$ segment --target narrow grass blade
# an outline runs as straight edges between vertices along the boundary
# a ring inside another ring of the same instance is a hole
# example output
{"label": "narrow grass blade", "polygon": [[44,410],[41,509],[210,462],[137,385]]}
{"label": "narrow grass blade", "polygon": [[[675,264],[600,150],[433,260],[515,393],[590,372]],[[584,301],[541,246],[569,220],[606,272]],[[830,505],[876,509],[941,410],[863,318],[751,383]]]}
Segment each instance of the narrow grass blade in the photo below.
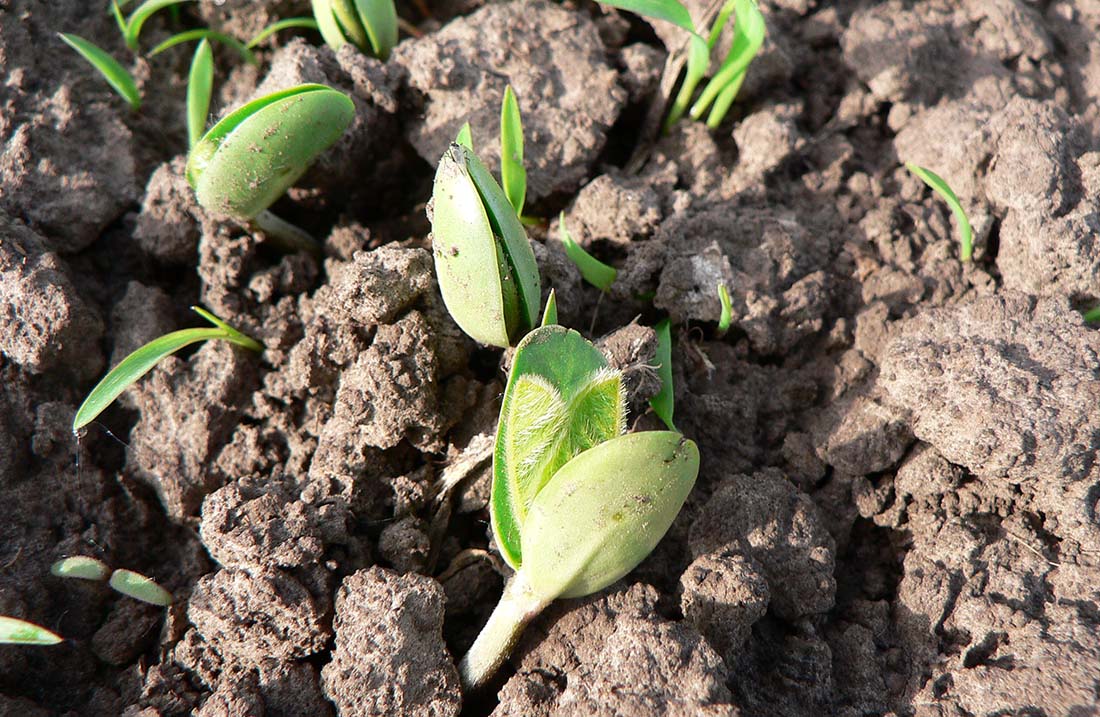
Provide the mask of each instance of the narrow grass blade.
{"label": "narrow grass blade", "polygon": [[548,296],[540,326],[544,326],[553,325],[558,323],[558,315],[556,303],[556,291],[551,289]]}
{"label": "narrow grass blade", "polygon": [[264,28],[246,44],[246,48],[253,49],[272,35],[286,29],[299,28],[319,30],[319,24],[315,19],[306,17],[296,17],[281,20],[273,23]]}
{"label": "narrow grass blade", "polygon": [[153,340],[128,355],[95,386],[77,411],[73,423],[74,433],[93,420],[115,400],[121,393],[147,373],[163,358],[193,343],[214,339],[222,339],[253,350],[262,350],[262,345],[238,331],[211,314],[197,307],[192,307],[195,311],[214,324],[218,328],[198,328],[186,329],[170,333]]}
{"label": "narrow grass blade", "polygon": [[670,430],[677,431],[673,421],[674,411],[674,397],[671,355],[672,342],[671,335],[671,320],[666,318],[658,323],[655,327],[658,342],[655,357],[658,364],[657,370],[661,383],[661,388],[657,395],[650,399],[650,405],[655,414],[661,419]]}
{"label": "narrow grass blade", "polygon": [[666,132],[680,119],[687,110],[697,87],[705,74],[709,63],[710,51],[705,40],[694,34],[690,39],[689,51],[685,73],[680,89],[665,121],[664,128]]}
{"label": "narrow grass blade", "polygon": [[500,125],[501,151],[501,185],[510,203],[515,209],[517,215],[521,217],[526,195],[526,173],[524,165],[524,138],[521,117],[517,99],[510,84],[505,91],[502,103]]}
{"label": "narrow grass blade", "polygon": [[959,225],[960,236],[960,261],[965,262],[971,261],[973,250],[973,234],[970,222],[958,198],[948,184],[938,175],[930,170],[921,167],[911,162],[905,162],[906,168],[919,178],[947,203],[954,215]]}
{"label": "narrow grass blade", "polygon": [[208,41],[205,37],[197,46],[190,69],[187,91],[187,115],[189,147],[194,147],[204,134],[212,96],[214,70],[213,61],[213,54]]}
{"label": "narrow grass blade", "polygon": [[456,137],[455,142],[456,143],[474,153],[474,150],[472,136],[472,131],[469,122],[465,122]]}
{"label": "narrow grass blade", "polygon": [[63,638],[44,628],[29,622],[5,616],[0,616],[0,644],[39,645],[53,645],[62,642]]}
{"label": "narrow grass blade", "polygon": [[130,73],[110,55],[89,41],[79,36],[73,34],[59,33],[61,39],[85,58],[102,75],[115,91],[127,101],[134,110],[140,109],[141,97],[135,81]]}
{"label": "narrow grass blade", "polygon": [[1088,323],[1100,323],[1100,306],[1097,306],[1083,313],[1084,321]]}
{"label": "narrow grass blade", "polygon": [[150,578],[130,570],[120,569],[114,571],[111,576],[109,582],[110,587],[120,593],[129,597],[158,606],[170,606],[174,600],[170,593]]}
{"label": "narrow grass blade", "polygon": [[[766,36],[766,25],[755,0],[736,0],[735,6],[736,18],[734,29],[734,38],[730,51],[719,70],[710,81],[691,110],[691,118],[698,120],[718,97],[737,77],[745,72],[761,48]],[[714,120],[716,124],[721,122],[726,112],[721,112]],[[732,104],[733,98],[729,97],[727,102]]]}
{"label": "narrow grass blade", "polygon": [[51,565],[50,571],[52,575],[64,578],[74,578],[93,581],[105,581],[111,572],[109,567],[100,560],[87,556],[71,556],[57,561]]}
{"label": "narrow grass blade", "polygon": [[706,124],[709,129],[716,129],[721,123],[728,112],[742,85],[747,73],[743,71],[738,75],[720,92],[711,108]]}
{"label": "narrow grass blade", "polygon": [[253,53],[245,45],[235,38],[224,33],[206,29],[195,29],[182,32],[172,36],[160,43],[148,53],[150,57],[183,43],[195,40],[215,40],[232,48],[240,54],[243,60],[253,65],[257,65],[258,61]]}
{"label": "narrow grass blade", "polygon": [[717,288],[719,298],[721,306],[721,311],[718,323],[718,334],[721,336],[728,332],[732,322],[732,309],[731,300],[727,288],[724,284],[719,284]]}
{"label": "narrow grass blade", "polygon": [[585,280],[602,291],[607,291],[616,279],[617,275],[617,270],[592,256],[572,238],[566,227],[564,213],[563,211],[559,217],[560,237],[567,255],[577,266]]}
{"label": "narrow grass blade", "polygon": [[127,46],[133,51],[137,51],[139,37],[144,23],[154,14],[164,8],[183,2],[188,2],[193,0],[147,0],[137,7],[130,15],[127,21],[125,36]]}
{"label": "narrow grass blade", "polygon": [[126,30],[126,21],[122,11],[122,7],[117,0],[112,0],[111,7],[112,13],[120,32],[125,40]]}
{"label": "narrow grass blade", "polygon": [[670,22],[694,34],[695,30],[690,14],[683,4],[677,0],[600,0],[601,4],[610,6],[629,11],[648,18]]}
{"label": "narrow grass blade", "polygon": [[708,50],[713,50],[717,44],[722,32],[735,8],[736,0],[728,0],[721,8],[711,28],[707,41]]}

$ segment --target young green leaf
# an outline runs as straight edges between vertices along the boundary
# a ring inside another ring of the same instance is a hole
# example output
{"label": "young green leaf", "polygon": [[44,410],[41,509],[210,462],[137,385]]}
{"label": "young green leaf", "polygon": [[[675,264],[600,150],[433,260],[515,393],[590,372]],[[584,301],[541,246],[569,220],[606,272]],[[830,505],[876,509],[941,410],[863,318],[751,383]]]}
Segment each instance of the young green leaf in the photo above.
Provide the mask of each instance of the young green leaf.
{"label": "young green leaf", "polygon": [[694,485],[700,465],[697,446],[675,431],[652,431],[620,436],[599,444],[577,456],[563,466],[532,503],[523,534],[524,571],[535,594],[552,598],[582,597],[601,590],[630,572],[650,553],[670,527]]}
{"label": "young green leaf", "polygon": [[724,107],[719,106],[708,119],[708,126],[716,127],[724,117],[740,86],[745,72],[762,47],[766,34],[766,25],[755,0],[735,0],[735,12],[734,39],[730,50],[717,73],[713,76],[692,108],[690,113],[692,118],[698,120],[719,97],[725,93],[722,100]]}
{"label": "young green leaf", "polygon": [[723,284],[719,284],[717,288],[721,309],[718,325],[718,335],[722,336],[728,331],[732,322],[732,308],[731,299],[727,287]]}
{"label": "young green leaf", "polygon": [[661,390],[650,399],[650,405],[655,414],[661,419],[670,430],[677,430],[673,422],[674,408],[674,397],[671,356],[672,341],[671,336],[671,322],[667,318],[659,322],[654,328],[657,335],[657,346],[655,359],[658,363],[657,372],[661,382]]}
{"label": "young green leaf", "polygon": [[112,57],[94,44],[83,38],[73,34],[59,33],[59,37],[88,61],[106,80],[115,91],[129,103],[132,109],[136,110],[140,108],[141,102],[141,97],[133,76]]}
{"label": "young green leaf", "polygon": [[666,132],[680,119],[687,110],[696,89],[705,74],[709,64],[710,50],[707,43],[700,37],[693,34],[689,41],[689,47],[685,75],[678,93],[665,120],[664,128]]}
{"label": "young green leaf", "polygon": [[601,4],[610,6],[629,11],[648,18],[670,22],[694,34],[695,28],[689,12],[683,4],[677,0],[599,0]]}
{"label": "young green leaf", "polygon": [[1100,306],[1097,306],[1082,313],[1085,323],[1100,323]]}
{"label": "young green leaf", "polygon": [[146,0],[132,12],[127,20],[124,36],[127,45],[131,51],[137,51],[139,37],[144,24],[151,16],[162,9],[183,2],[188,2],[193,0]]}
{"label": "young green leaf", "polygon": [[556,291],[551,289],[548,296],[546,304],[544,308],[543,317],[540,326],[546,326],[553,325],[558,323],[558,316],[556,302]]}
{"label": "young green leaf", "polygon": [[126,20],[122,12],[122,5],[116,0],[112,0],[111,5],[112,13],[120,32],[125,40],[126,28]]}
{"label": "young green leaf", "polygon": [[253,65],[258,65],[258,61],[253,53],[242,43],[235,38],[224,33],[202,28],[190,30],[173,35],[160,43],[149,52],[149,56],[154,56],[177,45],[194,40],[215,40],[232,48],[240,54],[243,60]]}
{"label": "young green leaf", "polygon": [[262,345],[231,327],[223,321],[198,307],[192,307],[196,312],[215,325],[215,328],[193,328],[173,332],[153,340],[128,355],[95,386],[77,411],[73,423],[74,433],[93,420],[104,410],[126,389],[147,373],[163,358],[195,342],[214,339],[225,340],[253,351],[262,351]]}
{"label": "young green leaf", "polygon": [[167,607],[173,603],[173,596],[166,590],[150,578],[130,570],[118,569],[112,573],[109,582],[111,588],[124,595],[150,604]]}
{"label": "young green leaf", "polygon": [[433,256],[441,293],[448,311],[462,330],[478,342],[504,348],[538,324],[541,284],[537,264],[525,231],[503,191],[475,154],[459,144],[452,144],[440,161],[434,181],[431,216]]}
{"label": "young green leaf", "polygon": [[467,149],[472,153],[474,150],[472,135],[472,131],[469,122],[464,123],[456,137],[455,143]]}
{"label": "young green leaf", "polygon": [[258,33],[247,43],[246,47],[252,49],[274,34],[286,29],[299,28],[319,30],[319,25],[316,19],[305,17],[296,17],[294,18],[288,18],[274,22],[264,28]]}
{"label": "young green leaf", "polygon": [[501,184],[506,196],[516,212],[517,216],[522,216],[526,195],[526,173],[524,165],[524,138],[521,117],[518,103],[511,85],[507,85],[502,102],[500,125],[501,153]]}
{"label": "young green leaf", "polygon": [[312,0],[312,5],[319,29],[325,41],[333,50],[337,50],[349,41],[356,45],[362,52],[371,52],[384,61],[397,43],[399,31],[398,20],[394,0]]}
{"label": "young green leaf", "polygon": [[566,226],[564,211],[559,216],[560,238],[563,244],[567,255],[579,269],[583,278],[591,284],[602,291],[607,292],[617,277],[617,270],[593,257],[573,239]]}
{"label": "young green leaf", "polygon": [[39,645],[53,645],[62,642],[63,638],[47,629],[29,622],[6,616],[0,616],[0,644]]}
{"label": "young green leaf", "polygon": [[609,368],[603,355],[577,332],[557,325],[537,328],[526,336],[517,348],[502,404],[495,451],[491,506],[493,529],[505,560],[515,568],[523,562],[520,537],[528,508],[535,496],[550,480],[559,468],[579,453],[621,434],[625,428],[625,401],[620,373]]}
{"label": "young green leaf", "polygon": [[194,147],[204,133],[212,94],[214,69],[213,64],[213,55],[208,40],[204,38],[197,47],[190,68],[187,92],[187,118],[189,141],[189,147]]}
{"label": "young green leaf", "polygon": [[93,581],[105,581],[111,572],[109,567],[100,560],[87,556],[71,556],[57,561],[51,565],[50,571],[52,575],[65,578],[74,578]]}
{"label": "young green leaf", "polygon": [[958,223],[961,237],[960,244],[960,261],[965,262],[971,261],[973,250],[973,234],[970,222],[960,201],[948,184],[938,175],[930,170],[921,167],[911,162],[905,162],[906,168],[926,184],[948,204]]}

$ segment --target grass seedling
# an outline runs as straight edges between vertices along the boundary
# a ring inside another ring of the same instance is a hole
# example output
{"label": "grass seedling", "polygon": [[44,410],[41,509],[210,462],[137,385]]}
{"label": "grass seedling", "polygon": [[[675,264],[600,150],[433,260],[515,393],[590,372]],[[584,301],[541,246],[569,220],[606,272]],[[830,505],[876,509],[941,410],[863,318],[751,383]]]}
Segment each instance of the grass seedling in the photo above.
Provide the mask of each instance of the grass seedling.
{"label": "grass seedling", "polygon": [[124,595],[154,605],[166,607],[172,604],[173,598],[170,593],[150,578],[130,570],[118,569],[111,574],[108,584],[111,588]]}
{"label": "grass seedling", "polygon": [[98,71],[108,83],[121,97],[127,101],[133,110],[139,109],[141,104],[141,96],[133,76],[116,60],[100,48],[82,37],[73,34],[59,33],[59,37],[67,44],[74,49]]}
{"label": "grass seedling", "polygon": [[152,49],[149,53],[150,57],[183,43],[195,40],[215,40],[235,50],[249,64],[258,65],[258,61],[252,51],[235,38],[224,33],[203,28],[181,32],[168,38]]}
{"label": "grass seedling", "polygon": [[62,642],[63,638],[47,629],[29,622],[6,616],[0,616],[0,644],[37,645],[53,645]]}
{"label": "grass seedling", "polygon": [[269,94],[235,110],[212,127],[191,149],[185,173],[200,204],[209,211],[230,216],[243,224],[254,224],[286,249],[317,251],[316,242],[304,231],[276,217],[268,209],[309,167],[319,156],[340,138],[355,117],[355,105],[348,96],[323,85],[306,84]]}
{"label": "grass seedling", "polygon": [[661,321],[654,327],[657,335],[657,345],[655,358],[658,363],[657,372],[661,382],[661,389],[649,402],[652,410],[665,424],[672,432],[677,430],[673,422],[674,412],[674,397],[671,356],[672,343],[671,332],[671,320],[666,318]]}
{"label": "grass seedling", "polygon": [[556,303],[556,291],[551,289],[548,296],[546,304],[544,308],[542,320],[540,326],[548,326],[558,324],[558,315]]}
{"label": "grass seedling", "polygon": [[286,29],[299,28],[318,30],[319,26],[315,19],[306,17],[299,17],[295,18],[289,18],[277,21],[264,28],[258,33],[247,43],[246,48],[253,49],[272,35]]}
{"label": "grass seedling", "polygon": [[[126,20],[123,29],[123,34],[127,46],[132,52],[137,52],[140,34],[144,24],[152,15],[163,9],[184,2],[188,2],[192,0],[146,0],[134,10]],[[115,15],[117,20],[121,15],[121,11],[115,1]]]}
{"label": "grass seedling", "polygon": [[109,567],[100,560],[87,556],[71,556],[57,561],[51,565],[50,571],[53,576],[65,578],[73,578],[101,582],[107,579],[111,571]]}
{"label": "grass seedling", "polygon": [[723,336],[728,332],[732,322],[732,308],[731,299],[727,287],[723,284],[719,284],[717,290],[721,307],[717,330],[719,338]]}
{"label": "grass seedling", "polygon": [[215,326],[211,328],[192,328],[173,332],[153,340],[128,355],[95,386],[77,411],[73,423],[74,434],[94,419],[104,410],[127,388],[136,382],[165,357],[193,343],[209,340],[224,340],[257,352],[262,351],[263,347],[260,343],[238,331],[219,318],[199,307],[191,308]]}
{"label": "grass seedling", "polygon": [[573,239],[566,226],[564,211],[559,216],[560,237],[567,255],[578,268],[583,278],[601,291],[607,292],[617,277],[617,270],[593,257]]}
{"label": "grass seedling", "polygon": [[193,148],[201,138],[204,133],[212,95],[214,73],[213,54],[208,41],[204,37],[197,46],[190,67],[186,102],[189,148]]}
{"label": "grass seedling", "polygon": [[472,151],[456,142],[441,158],[434,180],[430,214],[434,263],[442,296],[450,314],[465,333],[481,343],[505,348],[536,326],[539,315],[541,284],[537,264],[526,233],[504,191]]}
{"label": "grass seedling", "polygon": [[[600,0],[604,4],[630,11],[654,19],[668,21],[691,33],[685,75],[665,122],[666,131],[690,109],[692,119],[699,120],[710,110],[705,124],[712,129],[720,125],[737,95],[749,66],[762,47],[766,34],[766,26],[755,0],[729,0],[721,8],[705,40],[696,30],[688,11],[678,0]],[[710,63],[710,56],[732,14],[735,18],[731,48],[695,103],[690,105],[696,89],[705,76]]]}
{"label": "grass seedling", "polygon": [[385,61],[398,40],[399,26],[394,0],[312,0],[314,15],[323,39],[335,52],[350,41],[365,53],[371,53]]}
{"label": "grass seedling", "polygon": [[1082,313],[1085,323],[1100,323],[1100,305],[1099,305]]}
{"label": "grass seedling", "polygon": [[960,238],[960,259],[963,263],[972,261],[973,247],[973,234],[970,222],[957,196],[947,183],[938,175],[930,170],[921,167],[911,162],[905,162],[905,166],[909,171],[920,179],[946,202],[954,215],[959,226]]}
{"label": "grass seedling", "polygon": [[459,667],[464,688],[472,691],[485,683],[497,670],[513,646],[524,626],[556,598],[582,597],[604,588],[633,570],[666,533],[696,480],[699,456],[695,444],[677,433],[661,431],[623,435],[626,409],[621,374],[610,368],[597,349],[573,330],[550,324],[531,332],[517,348],[503,402],[494,455],[490,509],[494,534],[506,562],[516,570],[491,617]]}
{"label": "grass seedling", "polygon": [[501,155],[501,184],[505,194],[518,216],[522,218],[526,195],[526,173],[524,165],[524,139],[522,123],[519,107],[512,87],[507,85],[502,102],[500,125]]}

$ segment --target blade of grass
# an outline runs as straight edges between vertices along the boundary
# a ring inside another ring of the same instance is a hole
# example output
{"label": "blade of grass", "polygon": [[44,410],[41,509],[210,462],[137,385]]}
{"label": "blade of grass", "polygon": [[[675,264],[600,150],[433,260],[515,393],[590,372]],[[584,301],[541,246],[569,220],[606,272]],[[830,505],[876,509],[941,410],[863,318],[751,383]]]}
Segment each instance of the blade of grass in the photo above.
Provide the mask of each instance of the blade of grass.
{"label": "blade of grass", "polygon": [[126,389],[147,373],[163,358],[195,342],[216,339],[226,340],[251,350],[262,351],[262,345],[200,308],[192,307],[200,315],[215,324],[215,328],[193,328],[173,332],[153,340],[128,355],[95,386],[76,412],[73,424],[74,433],[93,420],[104,410]]}
{"label": "blade of grass", "polygon": [[133,51],[137,51],[139,37],[144,23],[154,14],[164,8],[184,2],[189,2],[194,0],[146,0],[132,12],[127,20],[126,29],[124,34],[127,46]]}
{"label": "blade of grass", "polygon": [[671,107],[664,124],[664,131],[668,132],[687,110],[696,89],[705,74],[709,63],[710,51],[705,41],[697,35],[692,35],[689,42],[689,49],[685,75],[679,91]]}
{"label": "blade of grass", "polygon": [[600,0],[601,4],[610,6],[629,11],[645,17],[670,22],[694,34],[695,30],[690,14],[684,5],[676,0]]}
{"label": "blade of grass", "polygon": [[706,124],[709,129],[716,129],[721,123],[728,112],[740,89],[748,71],[744,71],[733,78],[729,84],[720,92],[711,108]]}
{"label": "blade of grass", "polygon": [[277,21],[264,28],[258,33],[247,43],[246,47],[250,49],[254,48],[272,35],[286,29],[299,28],[319,30],[318,22],[314,18],[304,17],[295,17]]}
{"label": "blade of grass", "polygon": [[973,234],[970,222],[958,198],[948,184],[936,173],[910,162],[905,162],[906,168],[919,178],[947,203],[958,222],[960,234],[960,260],[965,263],[971,261],[973,252]]}
{"label": "blade of grass", "polygon": [[472,131],[469,122],[465,122],[456,137],[455,142],[472,152],[474,152],[472,136]]}
{"label": "blade of grass", "polygon": [[0,644],[41,645],[52,645],[62,642],[63,638],[44,628],[29,622],[6,616],[0,616]]}
{"label": "blade of grass", "polygon": [[125,40],[126,30],[126,21],[122,11],[122,7],[117,0],[112,0],[111,6],[111,10],[119,30]]}
{"label": "blade of grass", "polygon": [[[692,108],[690,113],[692,118],[696,120],[700,119],[717,97],[733,83],[737,76],[745,72],[761,48],[766,36],[766,25],[755,0],[736,0],[735,6],[736,18],[734,28],[734,38],[730,51],[718,72],[713,76]],[[725,113],[723,111],[715,120],[719,124]],[[733,98],[729,98],[727,102],[732,103]]]}
{"label": "blade of grass", "polygon": [[118,569],[113,572],[108,583],[111,588],[124,595],[141,601],[160,606],[168,606],[172,604],[173,598],[169,592],[150,578],[130,570]]}
{"label": "blade of grass", "polygon": [[540,326],[546,326],[558,323],[558,316],[556,302],[556,291],[551,289],[548,296]]}
{"label": "blade of grass", "polygon": [[564,212],[559,217],[560,238],[564,246],[567,255],[577,266],[585,280],[602,291],[607,291],[616,279],[617,275],[617,270],[593,257],[573,239],[566,226]]}
{"label": "blade of grass", "polygon": [[505,90],[501,110],[500,128],[501,150],[501,184],[506,196],[516,212],[517,216],[522,216],[526,193],[526,173],[524,165],[524,138],[520,112],[517,100],[512,88],[509,84]]}
{"label": "blade of grass", "polygon": [[189,146],[194,147],[204,133],[210,105],[213,85],[213,54],[208,41],[205,37],[197,46],[190,68],[186,100]]}
{"label": "blade of grass", "polygon": [[216,40],[236,50],[247,63],[257,65],[258,61],[253,53],[245,45],[235,38],[226,34],[203,28],[181,32],[172,36],[160,43],[147,54],[151,57],[177,45],[197,39],[204,40]]}
{"label": "blade of grass", "polygon": [[719,336],[725,335],[728,331],[732,322],[732,309],[731,300],[727,288],[724,284],[719,284],[717,288],[719,298],[721,306],[721,311],[717,327]]}
{"label": "blade of grass", "polygon": [[135,81],[130,73],[112,57],[94,44],[83,38],[73,34],[59,33],[59,37],[67,44],[74,49],[101,74],[115,91],[129,103],[132,109],[136,110],[140,108],[141,102],[141,97]]}
{"label": "blade of grass", "polygon": [[661,390],[650,401],[650,405],[655,414],[663,421],[670,430],[677,431],[673,422],[674,408],[674,400],[671,355],[672,342],[671,335],[671,320],[667,318],[661,321],[654,327],[657,335],[657,345],[655,357],[658,363],[657,372],[661,382]]}

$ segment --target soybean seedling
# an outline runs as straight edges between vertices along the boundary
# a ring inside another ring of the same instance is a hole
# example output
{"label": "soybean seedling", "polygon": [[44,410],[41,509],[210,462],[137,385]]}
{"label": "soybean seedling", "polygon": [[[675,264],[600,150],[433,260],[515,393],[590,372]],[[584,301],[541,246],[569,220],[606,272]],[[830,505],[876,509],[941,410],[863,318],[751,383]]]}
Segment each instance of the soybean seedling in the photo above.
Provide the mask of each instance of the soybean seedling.
{"label": "soybean seedling", "polygon": [[490,509],[494,536],[505,560],[515,571],[490,619],[459,666],[464,688],[476,689],[492,677],[513,646],[524,626],[556,598],[582,597],[600,590],[627,574],[657,545],[681,508],[697,477],[699,456],[695,444],[678,433],[662,431],[623,435],[626,409],[621,373],[608,367],[600,351],[576,332],[554,324],[531,331],[517,348],[501,410],[494,455]]}
{"label": "soybean seedling", "polygon": [[559,216],[559,235],[568,257],[578,268],[583,278],[602,292],[607,292],[617,277],[617,270],[595,258],[574,240],[566,227],[564,211]]}
{"label": "soybean seedling", "polygon": [[973,234],[970,222],[957,196],[947,183],[936,173],[910,162],[905,162],[906,168],[921,180],[946,202],[954,215],[959,226],[960,238],[960,260],[965,263],[971,261],[973,252]]}
{"label": "soybean seedling", "polygon": [[0,616],[0,644],[37,645],[53,645],[62,642],[63,638],[41,626],[19,619],[6,616]]}
{"label": "soybean seedling", "polygon": [[[762,47],[766,34],[766,26],[755,0],[729,0],[721,7],[705,41],[696,30],[688,11],[678,0],[600,0],[604,4],[633,12],[654,19],[668,21],[690,32],[685,75],[665,122],[666,131],[688,111],[693,120],[700,120],[707,114],[706,125],[712,129],[721,124],[740,89],[749,66]],[[705,76],[710,63],[710,56],[732,14],[735,19],[731,48],[697,99],[692,103],[696,89]]]}
{"label": "soybean seedling", "polygon": [[262,351],[263,347],[260,343],[237,330],[211,313],[199,307],[191,307],[195,312],[214,325],[214,328],[193,328],[172,332],[151,341],[128,355],[95,386],[76,412],[73,423],[74,434],[98,416],[126,389],[147,373],[163,358],[193,343],[209,340],[224,340],[257,352]]}
{"label": "soybean seedling", "polygon": [[326,43],[334,50],[338,50],[349,41],[365,53],[371,53],[384,61],[398,41],[398,21],[394,0],[312,0],[312,8],[320,31]]}
{"label": "soybean seedling", "polygon": [[308,168],[320,155],[340,138],[355,116],[355,106],[347,95],[320,84],[306,84],[273,93],[252,101],[232,112],[212,127],[192,148],[185,172],[200,205],[212,212],[226,215],[244,224],[254,224],[286,248],[317,251],[316,242],[304,231],[276,217],[268,209]]}
{"label": "soybean seedling", "polygon": [[108,83],[121,97],[127,101],[133,110],[139,109],[141,104],[141,96],[133,76],[113,57],[91,42],[75,34],[59,33],[59,37],[67,44],[74,49],[98,71]]}
{"label": "soybean seedling", "polygon": [[434,263],[442,297],[450,314],[465,333],[481,343],[506,348],[537,324],[541,290],[538,268],[527,235],[504,191],[472,151],[455,142],[442,156],[435,176],[430,214]]}

